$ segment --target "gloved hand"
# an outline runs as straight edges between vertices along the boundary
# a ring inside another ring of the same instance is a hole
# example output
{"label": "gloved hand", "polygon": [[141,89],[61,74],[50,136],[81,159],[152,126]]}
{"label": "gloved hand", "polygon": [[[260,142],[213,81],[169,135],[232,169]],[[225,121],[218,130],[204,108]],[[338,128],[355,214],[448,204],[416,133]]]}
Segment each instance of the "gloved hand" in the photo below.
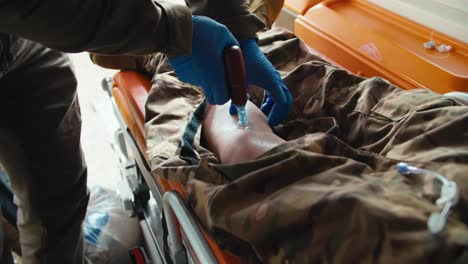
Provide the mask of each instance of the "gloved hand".
{"label": "gloved hand", "polygon": [[226,46],[239,45],[236,39],[227,28],[227,27],[207,17],[199,16],[192,16],[193,25],[192,30],[193,34],[192,39],[192,55],[183,55],[168,59],[169,63],[180,80],[191,84],[201,86],[205,94],[208,103],[220,105],[226,103],[230,98],[225,73],[223,58],[223,52]]}
{"label": "gloved hand", "polygon": [[[278,72],[261,51],[255,38],[250,38],[240,42],[240,47],[241,47],[245,64],[248,84],[258,86],[266,90],[266,99],[261,109],[264,114],[268,116],[268,122],[270,126],[274,126],[286,119],[291,109],[292,103],[292,97],[288,89],[282,80],[280,75]],[[230,111],[231,115],[238,113],[235,107],[231,106]]]}

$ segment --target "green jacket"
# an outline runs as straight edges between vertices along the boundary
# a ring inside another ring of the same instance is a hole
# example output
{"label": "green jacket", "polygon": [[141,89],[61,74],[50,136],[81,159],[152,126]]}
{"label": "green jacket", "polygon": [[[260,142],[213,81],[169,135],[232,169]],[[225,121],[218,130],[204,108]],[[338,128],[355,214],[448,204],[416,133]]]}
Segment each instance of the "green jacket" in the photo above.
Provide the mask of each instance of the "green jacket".
{"label": "green jacket", "polygon": [[191,52],[191,14],[204,14],[226,25],[238,39],[255,36],[256,32],[264,27],[263,23],[248,11],[249,0],[186,0],[187,6],[176,4],[172,1],[131,0],[7,0],[0,2],[0,32],[32,40],[40,43],[51,48],[67,52],[77,52],[86,51],[103,54],[144,54],[162,52],[171,55]]}

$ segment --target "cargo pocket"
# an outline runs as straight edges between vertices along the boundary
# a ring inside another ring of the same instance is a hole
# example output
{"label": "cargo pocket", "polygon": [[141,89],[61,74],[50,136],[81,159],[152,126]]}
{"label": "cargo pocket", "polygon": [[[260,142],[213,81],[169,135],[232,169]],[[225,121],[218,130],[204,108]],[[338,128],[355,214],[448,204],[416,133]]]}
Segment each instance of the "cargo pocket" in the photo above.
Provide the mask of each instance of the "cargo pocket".
{"label": "cargo pocket", "polygon": [[409,114],[419,109],[424,108],[432,104],[433,102],[441,99],[441,96],[429,90],[423,89],[417,89],[413,90],[404,90],[393,93],[381,99],[371,110],[371,115],[379,118],[383,117],[392,121],[399,121],[406,117]]}

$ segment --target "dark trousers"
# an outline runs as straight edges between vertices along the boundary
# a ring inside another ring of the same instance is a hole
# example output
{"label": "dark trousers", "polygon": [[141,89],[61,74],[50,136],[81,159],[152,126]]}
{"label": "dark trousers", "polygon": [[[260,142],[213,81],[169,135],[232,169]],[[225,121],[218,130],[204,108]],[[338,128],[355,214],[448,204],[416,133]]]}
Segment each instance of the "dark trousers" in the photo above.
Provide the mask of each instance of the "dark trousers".
{"label": "dark trousers", "polygon": [[86,166],[80,147],[81,119],[76,93],[76,82],[71,63],[66,55],[30,41],[20,39],[12,41],[10,48],[10,59],[8,70],[0,79],[0,162],[10,177],[18,207],[18,227],[20,232],[23,263],[84,263],[82,224],[86,211],[88,199]]}

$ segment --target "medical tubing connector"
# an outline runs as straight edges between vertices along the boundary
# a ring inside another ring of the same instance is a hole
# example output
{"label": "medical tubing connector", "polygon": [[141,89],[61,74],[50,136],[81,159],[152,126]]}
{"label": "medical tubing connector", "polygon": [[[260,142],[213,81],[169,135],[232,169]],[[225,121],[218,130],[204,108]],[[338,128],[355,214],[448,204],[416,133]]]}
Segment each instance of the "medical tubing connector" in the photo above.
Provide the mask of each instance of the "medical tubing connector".
{"label": "medical tubing connector", "polygon": [[245,105],[241,106],[239,106],[235,105],[236,108],[238,113],[238,126],[243,127],[247,127],[249,124],[249,122],[247,118],[246,108]]}
{"label": "medical tubing connector", "polygon": [[432,234],[438,234],[442,232],[447,222],[451,209],[455,206],[458,201],[459,197],[459,190],[457,185],[454,181],[450,181],[444,176],[436,172],[428,170],[415,167],[402,162],[397,164],[397,169],[401,175],[407,175],[428,175],[433,177],[438,180],[442,183],[440,198],[436,200],[436,205],[440,208],[442,208],[442,211],[438,213],[435,212],[431,214],[427,222],[428,228]]}
{"label": "medical tubing connector", "polygon": [[238,114],[238,126],[243,127],[247,127],[249,123],[247,117],[246,108],[245,108],[247,101],[247,86],[246,73],[244,61],[243,57],[242,52],[239,46],[234,45],[234,46],[227,47],[224,51],[224,63],[226,72],[226,76],[230,95],[231,99],[231,103],[236,107]]}

